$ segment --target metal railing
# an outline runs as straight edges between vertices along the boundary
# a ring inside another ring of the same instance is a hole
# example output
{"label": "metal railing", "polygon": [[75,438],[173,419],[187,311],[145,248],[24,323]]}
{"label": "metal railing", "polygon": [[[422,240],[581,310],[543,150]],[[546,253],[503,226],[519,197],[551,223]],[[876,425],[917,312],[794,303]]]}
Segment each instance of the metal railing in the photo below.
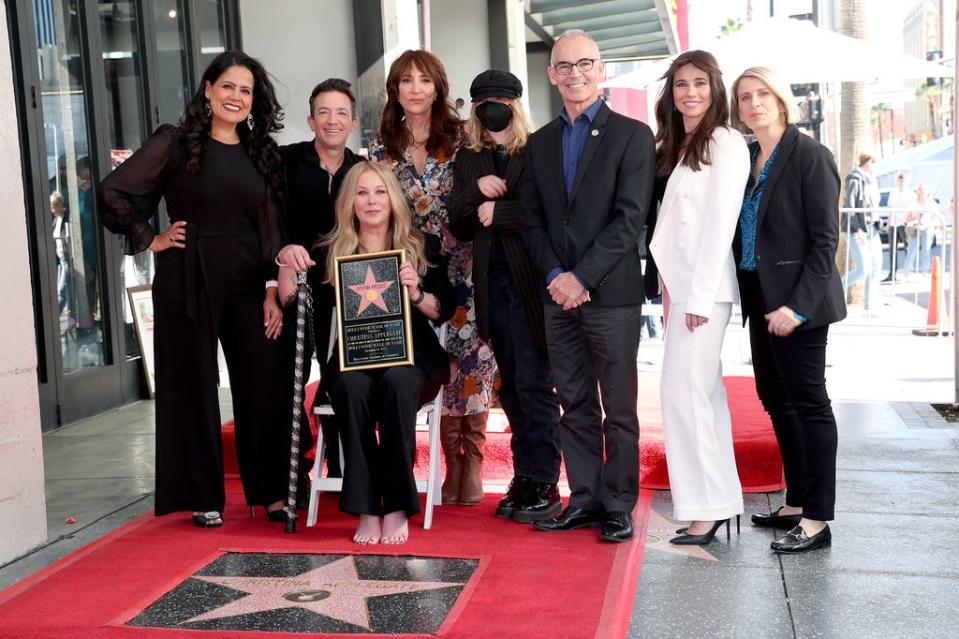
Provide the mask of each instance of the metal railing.
{"label": "metal railing", "polygon": [[[926,265],[932,263],[932,257],[939,256],[941,265],[941,289],[946,299],[939,301],[939,316],[940,332],[951,332],[951,325],[943,325],[947,309],[951,309],[953,296],[951,257],[954,244],[950,215],[937,210],[922,210],[915,208],[882,208],[841,208],[840,213],[842,223],[838,264],[842,277],[844,293],[849,302],[850,275],[856,275],[855,283],[864,283],[862,313],[856,313],[854,304],[850,313],[850,321],[866,320],[870,325],[921,328],[926,327],[931,281]],[[921,212],[916,232],[903,238],[900,230],[907,214]],[[866,233],[851,231],[852,215],[866,214]],[[899,256],[901,239],[906,246],[912,245],[912,250],[907,249],[902,260]],[[889,226],[889,217],[900,215],[895,226]],[[865,264],[858,264],[854,256],[860,256]]]}

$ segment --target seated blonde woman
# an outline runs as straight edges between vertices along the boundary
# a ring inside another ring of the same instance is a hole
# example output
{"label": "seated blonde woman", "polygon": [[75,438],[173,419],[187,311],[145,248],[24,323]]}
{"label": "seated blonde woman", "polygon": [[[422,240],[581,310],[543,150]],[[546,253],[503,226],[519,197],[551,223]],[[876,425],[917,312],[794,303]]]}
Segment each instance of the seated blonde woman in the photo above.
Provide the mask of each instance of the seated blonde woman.
{"label": "seated blonde woman", "polygon": [[[418,408],[433,398],[450,376],[449,359],[429,323],[447,322],[455,308],[454,292],[447,276],[447,265],[440,255],[439,241],[412,228],[411,214],[393,172],[379,164],[365,161],[354,166],[345,177],[336,204],[336,224],[332,232],[319,241],[313,257],[325,256],[318,267],[326,272],[325,284],[332,284],[336,257],[404,248],[407,260],[400,268],[400,284],[406,287],[410,299],[414,365],[340,372],[337,346],[328,365],[324,368],[323,385],[330,395],[338,421],[345,462],[340,510],[360,517],[353,540],[359,544],[402,544],[408,539],[408,518],[421,510],[413,472],[415,452],[415,425]],[[316,264],[302,247],[289,246],[282,251],[278,260],[284,264]],[[286,282],[292,269],[284,268],[280,280]]]}

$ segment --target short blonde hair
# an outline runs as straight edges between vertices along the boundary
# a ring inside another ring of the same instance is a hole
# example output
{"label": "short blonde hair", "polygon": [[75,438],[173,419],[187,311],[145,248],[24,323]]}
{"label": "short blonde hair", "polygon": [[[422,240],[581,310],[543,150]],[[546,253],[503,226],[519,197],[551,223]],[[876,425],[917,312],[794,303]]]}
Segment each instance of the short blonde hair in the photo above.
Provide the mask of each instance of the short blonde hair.
{"label": "short blonde hair", "polygon": [[756,66],[747,69],[733,82],[730,99],[730,125],[742,132],[747,133],[752,132],[740,117],[738,103],[738,88],[741,81],[745,78],[754,78],[765,84],[777,98],[781,105],[786,126],[800,120],[799,110],[788,83],[777,73],[768,67]]}
{"label": "short blonde hair", "polygon": [[[508,135],[506,147],[507,151],[510,155],[515,155],[523,151],[526,145],[532,126],[523,106],[522,101],[518,99],[510,99],[508,104],[512,107],[513,115],[508,130]],[[477,104],[473,102],[471,109],[467,127],[468,137],[468,150],[475,152],[479,152],[485,148],[495,148],[496,144],[476,115]]]}

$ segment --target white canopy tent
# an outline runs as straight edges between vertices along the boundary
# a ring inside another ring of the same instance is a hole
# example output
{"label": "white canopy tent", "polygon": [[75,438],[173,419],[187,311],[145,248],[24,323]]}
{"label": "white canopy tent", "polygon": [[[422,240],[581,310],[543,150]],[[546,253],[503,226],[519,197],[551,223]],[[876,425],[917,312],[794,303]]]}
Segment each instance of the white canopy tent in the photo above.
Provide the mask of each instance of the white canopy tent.
{"label": "white canopy tent", "polygon": [[[705,48],[716,57],[727,81],[731,83],[743,70],[752,66],[766,66],[775,70],[791,83],[858,81],[872,82],[876,79],[910,79],[928,77],[952,77],[953,71],[941,64],[922,60],[871,42],[846,36],[834,31],[819,28],[805,20],[771,18],[749,22],[738,32],[719,39]],[[676,56],[669,57],[607,81],[602,86],[609,88],[623,88],[644,89],[658,81]]]}

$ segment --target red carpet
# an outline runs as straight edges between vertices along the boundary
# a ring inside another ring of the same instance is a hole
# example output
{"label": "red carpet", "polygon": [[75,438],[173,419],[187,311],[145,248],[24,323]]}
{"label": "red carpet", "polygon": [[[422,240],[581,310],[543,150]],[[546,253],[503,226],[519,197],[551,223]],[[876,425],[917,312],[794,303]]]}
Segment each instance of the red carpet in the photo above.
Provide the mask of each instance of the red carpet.
{"label": "red carpet", "polygon": [[538,533],[525,526],[497,519],[492,515],[498,496],[492,495],[479,507],[437,507],[432,531],[422,531],[420,515],[412,519],[410,543],[399,547],[376,545],[363,550],[349,541],[356,520],[335,511],[335,499],[323,499],[319,525],[292,535],[284,534],[281,525],[248,518],[236,480],[232,480],[223,528],[197,531],[183,514],[157,518],[147,514],[0,594],[0,637],[35,638],[114,638],[210,637],[245,638],[256,636],[281,638],[303,636],[289,633],[160,629],[124,626],[126,622],[222,552],[332,553],[385,554],[473,558],[481,562],[437,634],[446,637],[623,637],[628,626],[641,560],[651,493],[643,492],[635,513],[637,533],[633,543],[607,544],[598,541],[597,531],[589,529],[560,534]]}
{"label": "red carpet", "polygon": [[[733,426],[734,447],[741,483],[745,492],[764,492],[781,490],[785,487],[781,459],[772,426],[756,394],[754,378],[748,377],[725,377],[725,382]],[[669,485],[657,389],[643,388],[639,406],[641,433],[641,487],[648,489],[669,490]],[[505,415],[500,411],[491,413],[489,427],[487,437],[486,458],[484,464],[484,480],[506,482],[512,477],[512,462],[509,433],[502,432],[507,425]],[[228,476],[239,476],[233,445],[232,421],[224,424],[224,443],[226,472]],[[425,433],[418,433],[418,466],[425,464],[428,452]],[[307,401],[310,406],[316,391],[316,383],[307,387]],[[311,414],[311,425],[316,429],[315,416]]]}

